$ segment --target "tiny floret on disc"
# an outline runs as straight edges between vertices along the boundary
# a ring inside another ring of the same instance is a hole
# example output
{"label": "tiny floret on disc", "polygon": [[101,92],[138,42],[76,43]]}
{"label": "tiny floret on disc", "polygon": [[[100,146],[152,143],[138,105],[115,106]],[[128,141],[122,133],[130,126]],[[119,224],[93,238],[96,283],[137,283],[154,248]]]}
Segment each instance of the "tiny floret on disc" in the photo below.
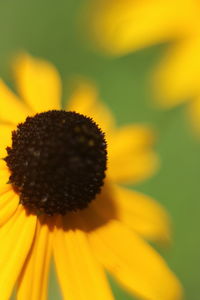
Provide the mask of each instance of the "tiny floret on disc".
{"label": "tiny floret on disc", "polygon": [[100,192],[105,176],[107,157],[106,143],[104,134],[94,121],[90,118],[75,112],[70,112],[54,110],[37,114],[33,117],[28,117],[25,122],[18,125],[16,130],[12,132],[12,146],[7,148],[7,156],[5,160],[11,172],[9,181],[20,195],[20,203],[36,214],[60,214],[64,215],[68,212],[80,210],[86,208],[91,201],[95,198],[96,194]]}

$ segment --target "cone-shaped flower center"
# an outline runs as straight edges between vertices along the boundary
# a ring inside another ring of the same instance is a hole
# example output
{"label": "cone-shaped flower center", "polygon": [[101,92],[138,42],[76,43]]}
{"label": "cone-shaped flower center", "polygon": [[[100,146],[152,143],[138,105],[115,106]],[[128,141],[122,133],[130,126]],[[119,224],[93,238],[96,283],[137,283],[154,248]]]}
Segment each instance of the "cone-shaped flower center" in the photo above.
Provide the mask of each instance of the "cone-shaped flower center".
{"label": "cone-shaped flower center", "polygon": [[20,196],[20,203],[35,213],[40,214],[65,214],[71,211],[76,211],[87,207],[89,203],[93,200],[102,187],[105,174],[107,157],[106,142],[102,132],[92,119],[78,113],[52,110],[47,112],[37,114],[33,117],[28,117],[25,122],[18,125],[16,130],[12,134],[12,147],[7,148],[7,156],[5,160],[11,172],[10,181]]}

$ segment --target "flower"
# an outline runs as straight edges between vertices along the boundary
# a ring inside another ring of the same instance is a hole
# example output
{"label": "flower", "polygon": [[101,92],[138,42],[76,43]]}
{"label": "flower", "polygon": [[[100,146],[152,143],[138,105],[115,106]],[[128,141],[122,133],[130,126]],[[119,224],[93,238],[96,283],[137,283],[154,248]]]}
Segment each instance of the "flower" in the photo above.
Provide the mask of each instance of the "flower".
{"label": "flower", "polygon": [[[140,298],[156,300],[173,300],[181,298],[181,288],[179,282],[162,259],[143,238],[155,241],[166,241],[169,237],[168,218],[164,210],[151,198],[118,185],[118,183],[135,182],[144,179],[153,173],[157,165],[157,157],[152,148],[154,138],[150,129],[140,125],[129,125],[118,129],[109,110],[99,101],[95,87],[85,82],[79,83],[66,107],[69,112],[61,111],[61,81],[55,68],[49,63],[24,54],[14,62],[14,72],[18,91],[22,101],[1,81],[0,86],[0,172],[0,270],[1,300],[8,300],[15,285],[17,300],[34,299],[44,300],[47,296],[47,284],[50,260],[53,255],[60,285],[65,299],[104,299],[109,300],[113,298],[104,272],[104,268],[113,274],[119,282]],[[108,166],[105,183],[100,193],[98,193],[104,175],[106,154],[104,136],[96,123],[105,131],[108,148]],[[87,208],[81,209],[82,202],[97,187],[97,199],[86,204]],[[89,171],[97,170],[88,186],[81,186],[91,176],[85,172],[85,163]],[[66,141],[69,146],[65,148],[67,155],[62,151]],[[69,164],[69,170],[64,167],[66,158]],[[59,196],[66,192],[63,199],[65,206]],[[72,192],[73,198],[67,193],[68,189]],[[54,167],[53,171],[47,172],[50,167]],[[78,160],[84,152],[84,159]],[[62,186],[63,178],[64,173],[65,186]],[[63,127],[68,136],[63,135]],[[96,156],[98,151],[100,158]],[[76,172],[75,166],[80,172]],[[79,195],[78,199],[73,195]],[[93,118],[94,122],[88,116]]]}
{"label": "flower", "polygon": [[183,103],[188,102],[188,115],[191,120],[195,130],[200,134],[200,92],[199,88],[200,84],[200,58],[199,54],[200,48],[200,9],[199,2],[195,0],[174,0],[127,1],[119,0],[115,1],[98,0],[93,2],[90,14],[92,20],[89,29],[98,46],[107,52],[114,55],[123,55],[142,48],[169,41],[173,42],[162,61],[157,66],[152,74],[152,78],[156,101],[159,106],[166,108],[170,108]]}

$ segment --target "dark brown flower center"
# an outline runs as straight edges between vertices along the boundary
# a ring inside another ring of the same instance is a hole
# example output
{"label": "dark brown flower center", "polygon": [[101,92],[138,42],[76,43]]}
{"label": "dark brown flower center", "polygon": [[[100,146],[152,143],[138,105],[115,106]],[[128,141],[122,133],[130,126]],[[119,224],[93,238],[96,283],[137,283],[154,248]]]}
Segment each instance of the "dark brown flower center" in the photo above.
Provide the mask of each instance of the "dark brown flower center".
{"label": "dark brown flower center", "polygon": [[7,156],[5,160],[11,172],[9,181],[20,195],[20,203],[32,211],[37,214],[61,214],[86,208],[100,190],[103,184],[105,175],[107,158],[106,143],[104,134],[92,119],[78,113],[52,110],[47,112],[37,114],[33,117],[28,117],[25,122],[18,125],[16,130],[12,132],[12,147],[7,148]]}

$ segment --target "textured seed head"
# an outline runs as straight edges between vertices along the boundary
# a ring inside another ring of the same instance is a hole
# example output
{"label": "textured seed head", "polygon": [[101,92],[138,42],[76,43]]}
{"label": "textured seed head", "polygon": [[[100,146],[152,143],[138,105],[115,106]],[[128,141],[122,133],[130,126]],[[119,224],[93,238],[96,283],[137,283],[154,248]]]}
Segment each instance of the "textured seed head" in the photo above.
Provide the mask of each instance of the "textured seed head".
{"label": "textured seed head", "polygon": [[68,212],[80,210],[86,208],[91,201],[95,198],[96,194],[100,192],[105,176],[107,158],[106,143],[104,134],[92,119],[78,113],[52,110],[47,112],[37,114],[33,117],[28,117],[25,122],[18,125],[16,130],[12,132],[12,147],[7,147],[7,156],[5,160],[11,172],[9,181],[20,195],[20,203],[36,214],[65,214]]}

